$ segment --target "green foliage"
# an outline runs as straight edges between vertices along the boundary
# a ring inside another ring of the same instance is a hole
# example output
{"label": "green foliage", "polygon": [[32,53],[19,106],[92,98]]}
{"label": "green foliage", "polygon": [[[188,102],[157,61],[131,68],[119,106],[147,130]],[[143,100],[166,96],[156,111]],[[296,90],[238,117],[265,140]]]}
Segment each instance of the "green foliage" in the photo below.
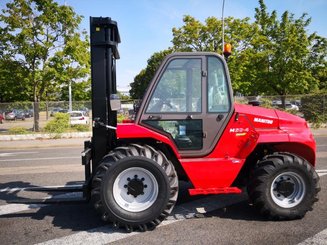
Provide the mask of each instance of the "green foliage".
{"label": "green foliage", "polygon": [[77,131],[78,132],[86,132],[90,131],[90,125],[80,125],[76,124],[78,125],[72,125],[71,127],[72,129]]}
{"label": "green foliage", "polygon": [[69,121],[69,114],[65,113],[56,113],[53,120],[49,121],[44,128],[44,131],[50,133],[62,133],[66,131],[70,128]]}
{"label": "green foliage", "polygon": [[8,129],[8,133],[14,135],[28,134],[29,132],[26,128],[22,127],[12,127]]}
{"label": "green foliage", "polygon": [[261,101],[261,105],[262,107],[269,108],[269,109],[273,108],[271,99],[269,98],[261,98],[260,101]]}
{"label": "green foliage", "polygon": [[301,110],[303,113],[306,120],[310,122],[318,125],[322,123],[326,123],[327,121],[327,100],[326,91],[317,93],[313,95],[308,95],[303,97],[301,100],[302,107]]}
{"label": "green foliage", "polygon": [[[3,91],[0,98],[9,102],[17,100],[27,99],[36,102],[47,99],[49,100],[55,97],[60,91],[62,84],[68,84],[69,81],[80,80],[88,76],[89,70],[89,44],[87,40],[85,32],[81,33],[78,32],[78,26],[83,18],[76,14],[70,6],[60,5],[53,0],[44,1],[34,0],[12,0],[8,2],[0,15],[0,41],[1,45],[0,72],[0,84]],[[35,127],[37,132],[39,123],[38,107],[35,105],[36,113],[34,120]]]}
{"label": "green foliage", "polygon": [[31,102],[27,102],[17,101],[18,102],[8,103],[4,103],[0,105],[0,111],[5,111],[9,110],[18,109],[24,110],[33,109],[33,104]]}
{"label": "green foliage", "polygon": [[[27,70],[17,61],[6,59],[0,57],[0,102],[17,101],[32,101],[32,95],[31,87],[25,87],[24,80],[27,75]],[[1,36],[0,41],[1,43]]]}
{"label": "green foliage", "polygon": [[[71,84],[72,94],[72,100],[75,101],[86,101],[91,100],[91,80],[89,79],[85,81],[82,81],[74,82]],[[63,85],[61,91],[61,97],[58,99],[61,101],[68,101],[69,99],[69,85]]]}
{"label": "green foliage", "polygon": [[125,101],[130,101],[131,99],[132,98],[128,95],[126,95],[118,91],[117,92],[117,93],[122,102]]}
{"label": "green foliage", "polygon": [[128,119],[128,117],[126,115],[122,114],[118,114],[117,117],[117,123],[122,123],[123,120]]}
{"label": "green foliage", "polygon": [[277,19],[277,14],[274,10],[271,14],[267,12],[266,7],[262,0],[260,0],[260,8],[256,8],[256,23],[259,29],[258,34],[259,40],[265,38],[265,42],[257,42],[255,48],[262,47],[258,50],[261,57],[258,61],[266,65],[258,71],[258,77],[265,79],[262,87],[262,80],[253,80],[260,88],[267,89],[272,94],[277,94],[282,95],[307,93],[315,91],[318,87],[319,82],[314,76],[310,68],[311,45],[316,40],[316,35],[309,35],[306,30],[311,20],[304,13],[299,19],[295,19],[293,14],[290,14],[287,10],[283,13],[280,20]]}
{"label": "green foliage", "polygon": [[[231,17],[225,18],[225,41],[232,44],[233,49],[228,61],[230,75],[234,92],[238,92],[244,95],[278,95],[282,96],[296,94],[312,93],[320,89],[327,88],[327,71],[326,67],[327,47],[326,38],[314,34],[310,34],[307,30],[311,20],[305,13],[300,18],[296,18],[286,10],[279,19],[276,11],[269,12],[263,0],[259,0],[259,5],[255,10],[255,20],[251,23],[249,18],[239,19]],[[173,46],[169,51],[206,51],[222,53],[222,21],[214,17],[209,17],[203,23],[189,15],[183,17],[183,25],[172,29],[173,38],[172,40]],[[156,62],[162,61],[161,52],[155,54],[149,59],[147,68],[143,70],[135,77],[131,92],[132,98],[141,98],[147,85],[154,75],[153,67],[159,67]]]}

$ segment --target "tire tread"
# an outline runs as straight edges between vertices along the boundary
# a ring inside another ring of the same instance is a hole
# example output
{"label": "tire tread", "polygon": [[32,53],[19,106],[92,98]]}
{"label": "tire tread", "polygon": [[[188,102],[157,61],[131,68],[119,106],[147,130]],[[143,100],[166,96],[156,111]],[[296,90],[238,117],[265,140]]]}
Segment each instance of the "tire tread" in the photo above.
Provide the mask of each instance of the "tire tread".
{"label": "tire tread", "polygon": [[[254,205],[259,211],[270,219],[275,220],[289,220],[301,218],[305,215],[307,211],[311,211],[314,203],[318,201],[318,197],[317,195],[320,190],[319,181],[319,177],[309,162],[302,158],[298,156],[291,153],[285,152],[277,152],[266,156],[257,164],[252,173],[251,179],[248,188],[248,192],[250,199]],[[265,197],[265,193],[266,189],[265,184],[268,180],[275,172],[278,169],[282,168],[283,166],[290,167],[298,167],[306,172],[307,176],[311,179],[314,186],[314,192],[313,196],[301,210],[293,211],[295,210],[290,211],[288,215],[282,215],[278,211],[271,209]]]}
{"label": "tire tread", "polygon": [[129,224],[125,224],[114,219],[110,221],[113,222],[116,227],[125,227],[126,231],[131,232],[135,230],[145,231],[154,229],[158,225],[165,219],[169,216],[177,200],[178,192],[178,177],[174,168],[173,165],[161,151],[157,150],[152,147],[148,145],[131,144],[127,146],[118,147],[104,157],[102,161],[97,170],[92,182],[92,188],[91,195],[95,209],[102,214],[101,216],[103,221],[109,221],[109,216],[105,211],[101,198],[101,185],[106,172],[116,162],[126,157],[145,157],[152,160],[158,164],[165,172],[168,177],[170,186],[169,199],[164,209],[159,216],[148,222],[144,224],[137,224],[133,225]]}

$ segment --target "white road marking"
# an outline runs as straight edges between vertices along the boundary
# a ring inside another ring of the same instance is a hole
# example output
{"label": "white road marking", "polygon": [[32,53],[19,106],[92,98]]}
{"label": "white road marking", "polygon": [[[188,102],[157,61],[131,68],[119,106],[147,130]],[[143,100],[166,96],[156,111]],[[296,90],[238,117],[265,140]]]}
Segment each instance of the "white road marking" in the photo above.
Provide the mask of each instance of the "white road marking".
{"label": "white road marking", "polygon": [[36,204],[29,204],[31,205],[25,204],[7,204],[9,205],[4,205],[0,206],[0,216],[9,214],[16,213],[29,210],[32,209],[36,209],[44,206],[46,205]]}
{"label": "white road marking", "polygon": [[33,154],[40,153],[38,152],[8,152],[6,153],[5,151],[4,153],[0,153],[0,157],[5,157],[18,155]]}
{"label": "white road marking", "polygon": [[[21,212],[33,209],[37,209],[48,205],[44,204],[8,204],[6,205],[1,205],[0,208],[0,216],[9,214]],[[45,197],[45,199],[56,198],[80,198],[82,197],[82,193],[77,192],[75,193],[69,193],[61,194],[53,196],[49,196]],[[12,188],[14,189],[10,189],[9,193],[10,193],[14,190],[22,191],[25,188]],[[1,191],[2,191],[6,189],[2,189]]]}
{"label": "white road marking", "polygon": [[327,229],[326,229],[309,238],[298,244],[299,245],[326,245],[327,243]]}
{"label": "white road marking", "polygon": [[318,176],[322,177],[321,176],[327,175],[327,169],[322,169],[324,170],[316,170],[316,171],[318,175]]}
{"label": "white road marking", "polygon": [[35,161],[52,160],[69,159],[79,159],[82,157],[78,156],[80,157],[73,156],[75,157],[70,157],[66,156],[68,157],[56,157],[40,158],[32,158],[16,159],[4,159],[0,160],[0,162],[11,162],[18,161],[16,162],[21,161]]}
{"label": "white road marking", "polygon": [[[31,190],[43,187],[41,186],[34,186],[36,187],[32,187],[16,188],[9,188],[9,187],[2,189],[0,189],[0,194],[1,192],[12,193],[22,191]],[[84,185],[77,184],[75,185],[59,186],[46,186],[46,188],[52,188],[67,187],[80,188]]]}

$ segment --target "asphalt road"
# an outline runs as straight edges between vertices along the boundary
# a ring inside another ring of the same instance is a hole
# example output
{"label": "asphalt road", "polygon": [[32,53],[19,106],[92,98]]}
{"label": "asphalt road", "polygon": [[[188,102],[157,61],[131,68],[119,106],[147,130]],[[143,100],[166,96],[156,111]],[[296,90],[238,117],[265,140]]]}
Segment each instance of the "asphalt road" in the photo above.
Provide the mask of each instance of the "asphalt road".
{"label": "asphalt road", "polygon": [[253,207],[248,204],[245,196],[208,196],[192,198],[188,196],[186,190],[187,184],[182,182],[179,200],[172,215],[159,227],[154,231],[142,233],[126,233],[122,230],[117,230],[103,223],[89,204],[67,205],[32,206],[24,205],[7,204],[5,200],[10,200],[17,194],[14,188],[29,187],[43,185],[66,185],[79,184],[84,179],[84,172],[80,162],[80,153],[82,149],[78,147],[16,150],[0,150],[0,244],[34,244],[38,243],[51,244],[104,244],[113,242],[119,244],[244,244],[297,244],[305,241],[305,244],[327,244],[327,181],[327,177],[322,170],[327,170],[327,137],[316,137],[318,154],[317,167],[321,175],[320,184],[322,189],[319,195],[319,202],[315,204],[314,210],[310,212],[301,220],[278,222],[267,221],[260,216]]}

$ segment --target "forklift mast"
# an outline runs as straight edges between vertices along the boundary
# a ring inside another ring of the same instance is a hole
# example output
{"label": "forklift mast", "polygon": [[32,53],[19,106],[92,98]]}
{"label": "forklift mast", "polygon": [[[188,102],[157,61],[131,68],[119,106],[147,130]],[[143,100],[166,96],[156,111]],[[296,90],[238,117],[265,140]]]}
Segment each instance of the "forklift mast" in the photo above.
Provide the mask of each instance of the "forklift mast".
{"label": "forklift mast", "polygon": [[118,44],[120,42],[120,38],[117,23],[110,18],[94,17],[90,17],[90,34],[91,56],[92,106],[93,134],[91,143],[92,153],[92,173],[94,173],[104,155],[116,146],[116,134],[115,129],[117,125],[117,111],[112,110],[110,103],[110,99],[115,99],[117,91],[116,86],[116,59],[119,59]]}

